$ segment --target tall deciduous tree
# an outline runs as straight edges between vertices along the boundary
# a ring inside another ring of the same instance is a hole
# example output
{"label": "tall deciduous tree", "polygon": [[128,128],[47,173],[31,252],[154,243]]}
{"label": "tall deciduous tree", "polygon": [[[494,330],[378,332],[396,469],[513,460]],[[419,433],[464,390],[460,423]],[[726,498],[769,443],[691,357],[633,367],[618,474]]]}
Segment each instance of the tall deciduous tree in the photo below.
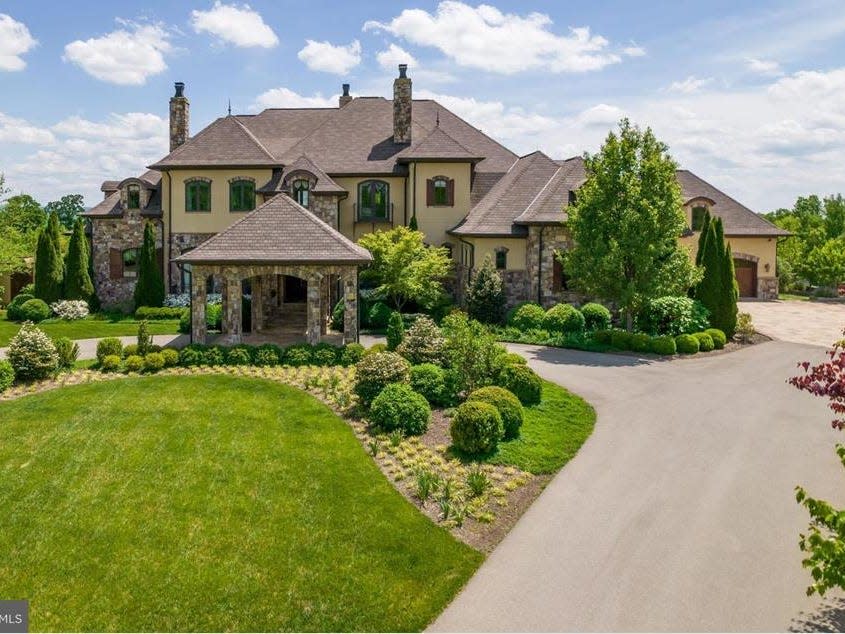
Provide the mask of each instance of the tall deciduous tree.
{"label": "tall deciduous tree", "polygon": [[80,299],[89,302],[94,293],[94,287],[89,272],[89,263],[88,244],[84,232],[83,220],[79,217],[75,223],[68,247],[65,263],[65,299]]}
{"label": "tall deciduous tree", "polygon": [[54,242],[54,234],[48,227],[44,227],[39,234],[36,250],[35,273],[34,286],[35,296],[49,304],[62,298],[63,289],[64,265]]}
{"label": "tall deciduous tree", "polygon": [[58,218],[62,226],[69,231],[73,230],[78,216],[84,211],[83,198],[82,194],[69,194],[61,197],[58,201],[48,202],[45,206],[45,211],[49,214],[56,211]]}
{"label": "tall deciduous tree", "polygon": [[47,220],[47,215],[39,203],[28,194],[21,194],[8,198],[0,207],[0,228],[12,227],[21,233],[27,233],[40,230],[45,224]]}
{"label": "tall deciduous tree", "polygon": [[144,237],[138,264],[138,274],[134,291],[135,308],[143,306],[158,307],[163,305],[165,294],[163,278],[156,259],[155,230],[152,223],[146,222],[144,232]]}
{"label": "tall deciduous tree", "polygon": [[650,128],[643,131],[623,118],[618,134],[612,131],[597,155],[585,155],[586,181],[579,191],[577,204],[571,208],[568,224],[575,246],[569,253],[566,262],[577,288],[585,293],[617,304],[626,314],[628,329],[632,327],[633,315],[649,298],[664,295],[684,295],[701,277],[685,250],[679,247],[678,240],[686,226],[679,186],[675,177],[676,164],[669,155],[667,146],[656,139]]}

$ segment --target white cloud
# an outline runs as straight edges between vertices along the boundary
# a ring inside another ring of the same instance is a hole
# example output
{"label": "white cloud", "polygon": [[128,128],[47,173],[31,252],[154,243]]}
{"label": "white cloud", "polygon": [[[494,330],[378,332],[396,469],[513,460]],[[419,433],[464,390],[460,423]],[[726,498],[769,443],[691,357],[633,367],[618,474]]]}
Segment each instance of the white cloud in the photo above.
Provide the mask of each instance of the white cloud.
{"label": "white cloud", "polygon": [[376,58],[381,68],[388,71],[394,71],[400,63],[405,63],[412,67],[418,66],[418,62],[412,55],[402,48],[392,42],[388,48],[377,53]]}
{"label": "white cloud", "polygon": [[310,70],[327,72],[342,75],[347,73],[361,62],[361,46],[359,41],[355,40],[347,45],[334,45],[327,41],[320,42],[308,39],[304,48],[299,51],[298,57]]}
{"label": "white cloud", "polygon": [[9,71],[19,71],[25,69],[26,63],[22,57],[38,43],[31,35],[26,25],[15,20],[9,15],[0,13],[0,70]]}
{"label": "white cloud", "polygon": [[239,6],[235,4],[227,5],[217,0],[211,9],[205,11],[193,10],[191,16],[191,23],[196,33],[206,32],[216,36],[221,40],[242,47],[255,47],[272,48],[278,45],[279,40],[272,28],[265,23],[261,15],[246,4]]}
{"label": "white cloud", "polygon": [[607,130],[615,126],[626,114],[621,108],[602,103],[587,109],[579,113],[575,119],[576,124],[589,128],[599,128]]}
{"label": "white cloud", "polygon": [[483,4],[476,7],[454,0],[445,0],[438,5],[435,15],[421,9],[405,9],[389,22],[367,21],[363,30],[382,30],[420,46],[434,47],[460,65],[499,73],[510,74],[531,69],[547,69],[553,72],[583,72],[597,70],[620,61],[620,56],[605,51],[609,41],[598,35],[591,35],[588,27],[571,28],[567,35],[558,35],[550,30],[552,22],[548,15],[534,12],[523,16],[511,13],[505,14],[495,7]]}
{"label": "white cloud", "polygon": [[162,117],[149,113],[132,112],[124,114],[118,114],[112,113],[105,122],[95,122],[76,116],[69,117],[55,124],[51,129],[58,134],[79,138],[95,139],[99,138],[142,139],[161,133]]}
{"label": "white cloud", "polygon": [[757,74],[768,76],[777,76],[782,74],[779,63],[775,61],[752,58],[747,60],[747,66],[749,70]]}
{"label": "white cloud", "polygon": [[629,57],[641,57],[647,55],[646,51],[643,47],[636,45],[632,45],[622,49],[623,54]]}
{"label": "white cloud", "polygon": [[9,143],[45,145],[52,144],[55,140],[53,135],[50,131],[31,124],[26,120],[13,117],[0,112],[0,142]]}
{"label": "white cloud", "polygon": [[267,108],[291,108],[336,107],[338,103],[338,96],[324,97],[319,93],[312,96],[307,96],[301,95],[285,87],[279,87],[268,90],[257,97],[252,108],[253,110]]}
{"label": "white cloud", "polygon": [[697,78],[691,75],[684,80],[674,82],[666,89],[671,92],[686,94],[691,94],[699,92],[703,87],[713,82],[713,78]]}
{"label": "white cloud", "polygon": [[120,85],[143,85],[149,76],[158,74],[167,69],[164,56],[172,50],[169,40],[169,34],[160,24],[139,24],[127,21],[118,21],[124,27],[100,37],[73,41],[65,46],[64,59],[81,67],[86,72],[97,79]]}

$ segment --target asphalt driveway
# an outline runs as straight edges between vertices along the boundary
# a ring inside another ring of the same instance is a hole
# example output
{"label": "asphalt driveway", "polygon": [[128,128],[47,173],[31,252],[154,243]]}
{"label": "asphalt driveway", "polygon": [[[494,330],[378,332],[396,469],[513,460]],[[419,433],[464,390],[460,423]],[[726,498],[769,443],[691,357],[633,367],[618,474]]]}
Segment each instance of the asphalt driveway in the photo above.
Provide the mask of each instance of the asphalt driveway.
{"label": "asphalt driveway", "polygon": [[842,339],[845,326],[845,304],[841,303],[798,301],[784,301],[762,302],[740,302],[738,310],[750,313],[756,330],[772,338],[784,341],[829,347],[833,342]]}
{"label": "asphalt driveway", "polygon": [[814,495],[843,503],[845,475],[836,458],[833,446],[845,436],[829,427],[830,414],[823,401],[798,391],[785,383],[800,359],[821,359],[821,348],[772,341],[732,353],[647,363],[636,358],[514,345],[542,376],[566,386],[593,402],[598,412],[597,429],[576,457],[561,471],[431,629],[439,631],[773,631],[844,626],[845,604],[834,597],[823,615],[820,600],[805,597],[808,576],[800,564],[798,533],[806,528],[807,516],[794,500],[794,486],[801,482]]}

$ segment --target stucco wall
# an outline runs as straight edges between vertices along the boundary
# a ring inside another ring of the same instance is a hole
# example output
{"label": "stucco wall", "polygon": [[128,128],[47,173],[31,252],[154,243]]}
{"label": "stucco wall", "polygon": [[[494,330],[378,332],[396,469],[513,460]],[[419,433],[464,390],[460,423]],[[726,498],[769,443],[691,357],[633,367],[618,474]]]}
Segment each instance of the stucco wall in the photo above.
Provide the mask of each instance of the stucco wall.
{"label": "stucco wall", "polygon": [[[736,258],[744,255],[749,255],[751,260],[757,259],[757,297],[761,299],[777,299],[778,288],[776,273],[777,238],[770,237],[725,236],[725,241],[730,244],[731,249]],[[695,232],[692,236],[679,239],[680,243],[689,249],[691,259],[696,257],[700,232]]]}
{"label": "stucco wall", "polygon": [[[392,176],[386,177],[375,176],[371,177],[333,177],[334,181],[350,194],[340,202],[339,231],[351,239],[356,240],[363,235],[372,231],[382,229],[386,230],[396,226],[404,224],[404,215],[406,206],[405,195],[405,178],[400,176]],[[381,180],[386,182],[390,185],[389,201],[393,206],[393,224],[386,222],[355,222],[355,206],[358,201],[358,184],[368,180]]]}
{"label": "stucco wall", "polygon": [[[470,211],[470,163],[418,163],[411,166],[410,192],[414,192],[413,185],[416,180],[415,198],[408,212],[409,221],[415,207],[419,229],[425,233],[429,244],[441,245],[445,242],[455,243],[455,238],[445,232],[454,226]],[[437,176],[444,176],[454,180],[454,206],[426,206],[426,197],[427,180]]]}
{"label": "stucco wall", "polygon": [[502,247],[508,248],[507,257],[507,270],[526,270],[526,240],[521,238],[475,238],[469,237],[465,240],[474,245],[474,263],[475,267],[480,267],[488,254],[495,263],[495,250]]}

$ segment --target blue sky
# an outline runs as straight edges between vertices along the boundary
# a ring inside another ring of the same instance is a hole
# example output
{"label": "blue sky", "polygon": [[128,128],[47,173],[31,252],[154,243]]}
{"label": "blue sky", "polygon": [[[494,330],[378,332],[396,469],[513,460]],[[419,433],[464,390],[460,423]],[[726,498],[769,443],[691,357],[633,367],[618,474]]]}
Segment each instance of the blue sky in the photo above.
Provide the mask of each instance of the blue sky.
{"label": "blue sky", "polygon": [[791,205],[796,195],[845,191],[845,15],[840,1],[738,3],[717,1],[694,3],[494,1],[485,5],[457,2],[270,2],[159,1],[102,3],[89,0],[64,3],[13,0],[0,2],[0,167],[13,190],[30,192],[44,203],[65,193],[82,192],[88,205],[98,201],[100,181],[135,174],[167,152],[167,104],[175,80],[185,81],[191,104],[191,128],[194,133],[225,111],[229,98],[234,112],[255,112],[266,106],[332,105],[344,81],[356,95],[389,95],[397,62],[409,61],[415,96],[433,97],[521,154],[540,148],[557,159],[594,150],[621,115],[654,128],[679,162],[758,211]]}

